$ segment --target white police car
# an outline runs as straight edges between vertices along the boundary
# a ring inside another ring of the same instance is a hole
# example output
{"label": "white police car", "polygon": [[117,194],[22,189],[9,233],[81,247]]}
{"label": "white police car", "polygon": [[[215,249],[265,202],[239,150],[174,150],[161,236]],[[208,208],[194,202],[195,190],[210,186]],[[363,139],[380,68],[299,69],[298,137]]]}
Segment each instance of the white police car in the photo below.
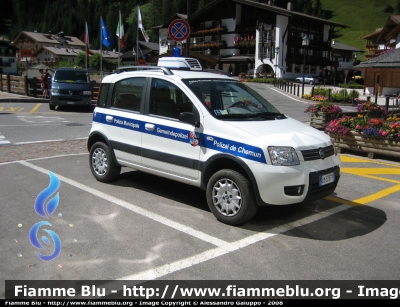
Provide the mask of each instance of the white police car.
{"label": "white police car", "polygon": [[135,71],[120,72],[103,78],[88,140],[89,160],[92,173],[98,181],[107,182],[117,179],[122,166],[132,168],[189,184],[205,190],[209,208],[219,221],[232,225],[239,225],[251,219],[260,205],[285,205],[320,199],[332,193],[336,188],[340,175],[340,161],[328,135],[282,114],[259,94],[235,79],[221,75],[198,71],[175,70],[162,67],[137,67]]}

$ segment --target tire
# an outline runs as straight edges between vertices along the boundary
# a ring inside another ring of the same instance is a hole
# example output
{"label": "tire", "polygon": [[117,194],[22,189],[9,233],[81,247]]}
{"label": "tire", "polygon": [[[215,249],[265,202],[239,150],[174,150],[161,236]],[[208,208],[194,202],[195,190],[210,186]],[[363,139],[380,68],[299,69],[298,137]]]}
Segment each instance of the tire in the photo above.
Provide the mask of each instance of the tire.
{"label": "tire", "polygon": [[51,110],[55,110],[55,105],[54,105],[49,102],[49,109]]}
{"label": "tire", "polygon": [[90,148],[89,162],[90,168],[93,175],[97,180],[104,183],[113,181],[117,179],[119,175],[121,170],[121,166],[117,165],[113,160],[110,150],[108,146],[102,142],[97,142]]}
{"label": "tire", "polygon": [[207,203],[211,211],[218,220],[226,224],[235,226],[243,224],[253,218],[258,209],[258,205],[256,204],[254,194],[250,183],[244,176],[237,172],[229,169],[224,169],[215,173],[208,182],[206,190]]}
{"label": "tire", "polygon": [[309,84],[312,85],[313,85],[313,81],[309,81]]}

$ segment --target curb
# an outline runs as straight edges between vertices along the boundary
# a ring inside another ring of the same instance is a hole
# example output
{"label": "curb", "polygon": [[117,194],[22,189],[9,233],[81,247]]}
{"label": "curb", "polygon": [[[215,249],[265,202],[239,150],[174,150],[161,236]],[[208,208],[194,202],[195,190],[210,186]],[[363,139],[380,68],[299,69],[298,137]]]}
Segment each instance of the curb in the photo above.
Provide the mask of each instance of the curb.
{"label": "curb", "polygon": [[[49,103],[49,99],[35,98],[0,98],[0,103],[9,102],[15,102],[32,103],[37,103],[41,102],[45,103]],[[96,100],[92,100],[90,104],[94,105],[96,104]]]}
{"label": "curb", "polygon": [[44,102],[48,103],[49,101],[48,99],[32,98],[0,98],[0,102],[37,102]]}

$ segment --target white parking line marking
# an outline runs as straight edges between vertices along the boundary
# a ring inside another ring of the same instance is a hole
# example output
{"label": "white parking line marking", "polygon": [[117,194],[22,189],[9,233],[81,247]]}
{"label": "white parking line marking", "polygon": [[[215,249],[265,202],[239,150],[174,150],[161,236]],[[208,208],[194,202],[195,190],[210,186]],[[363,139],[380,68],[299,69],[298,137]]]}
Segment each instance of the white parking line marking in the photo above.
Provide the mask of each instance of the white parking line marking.
{"label": "white parking line marking", "polygon": [[[264,232],[257,233],[253,235],[231,243],[224,241],[184,225],[173,221],[159,215],[143,209],[137,206],[84,185],[60,175],[55,174],[60,180],[94,195],[116,204],[129,210],[158,222],[199,239],[217,246],[216,248],[210,249],[198,254],[170,263],[117,279],[118,280],[152,280],[196,265],[241,249],[258,242],[270,238],[298,227],[300,227],[349,209],[351,206],[343,204],[325,211],[317,213],[299,220],[276,227]],[[16,162],[48,175],[48,170],[25,161],[18,161]]]}
{"label": "white parking line marking", "polygon": [[149,280],[156,279],[183,269],[188,268],[193,266],[229,253],[274,236],[304,225],[314,222],[345,210],[352,207],[344,204],[337,207],[316,214],[291,223],[279,226],[269,230],[268,232],[262,232],[234,242],[226,244],[226,245],[205,251],[202,253],[164,265],[120,278],[117,280]]}
{"label": "white parking line marking", "polygon": [[22,142],[18,142],[14,143],[15,145],[28,144],[44,143],[49,142],[56,142],[65,141],[62,139],[57,139],[55,140],[50,140],[36,141]]}
{"label": "white parking line marking", "polygon": [[7,140],[6,140],[4,136],[0,134],[0,145],[10,144],[11,142]]}
{"label": "white parking line marking", "polygon": [[[79,183],[73,180],[67,178],[61,175],[54,173],[60,180],[69,184],[84,191],[92,194],[103,199],[125,208],[134,212],[141,215],[177,230],[201,240],[207,242],[216,246],[223,246],[227,244],[227,242],[219,239],[197,230],[169,219],[157,214],[141,208],[137,206],[117,198],[109,195],[100,191]],[[48,170],[25,161],[17,161],[21,164],[48,175]]]}
{"label": "white parking line marking", "polygon": [[65,123],[70,122],[70,121],[63,119],[65,118],[59,117],[49,117],[43,116],[37,115],[39,116],[33,116],[17,115],[16,117],[22,121],[29,123],[41,124],[46,123],[51,123],[55,122],[59,123],[60,122]]}

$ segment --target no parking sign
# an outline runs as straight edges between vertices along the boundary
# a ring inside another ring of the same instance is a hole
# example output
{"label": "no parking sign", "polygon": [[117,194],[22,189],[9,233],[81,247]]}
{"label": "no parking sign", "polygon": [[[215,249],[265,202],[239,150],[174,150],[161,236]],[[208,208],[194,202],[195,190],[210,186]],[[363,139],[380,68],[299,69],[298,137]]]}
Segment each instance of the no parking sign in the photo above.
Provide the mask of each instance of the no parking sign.
{"label": "no parking sign", "polygon": [[186,39],[189,36],[190,32],[190,27],[188,23],[184,20],[180,19],[179,19],[172,21],[170,25],[168,30],[169,32],[169,36],[170,36],[172,40],[178,41],[182,41]]}

